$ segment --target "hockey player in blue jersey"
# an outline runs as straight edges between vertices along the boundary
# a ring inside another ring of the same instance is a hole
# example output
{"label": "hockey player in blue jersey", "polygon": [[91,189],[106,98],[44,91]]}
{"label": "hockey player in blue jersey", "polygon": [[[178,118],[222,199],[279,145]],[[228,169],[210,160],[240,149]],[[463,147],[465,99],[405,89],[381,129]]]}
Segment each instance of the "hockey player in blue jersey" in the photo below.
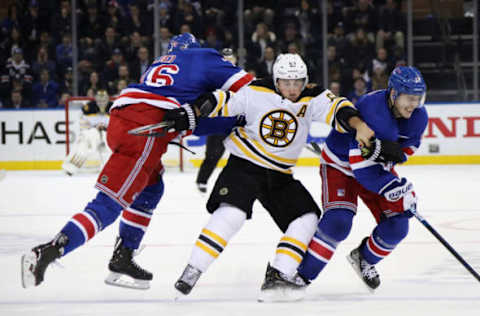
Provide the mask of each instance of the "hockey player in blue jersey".
{"label": "hockey player in blue jersey", "polygon": [[[50,242],[36,246],[22,257],[22,287],[37,286],[42,282],[48,265],[56,259],[67,254],[85,243],[120,217],[119,235],[108,267],[111,273],[104,282],[108,284],[143,289],[148,288],[153,275],[136,264],[133,259],[134,251],[138,248],[149,225],[153,213],[163,194],[164,188],[162,177],[164,170],[161,160],[162,155],[166,152],[168,143],[186,130],[201,130],[207,133],[213,133],[233,127],[236,122],[234,118],[229,121],[224,119],[217,125],[211,123],[210,119],[201,117],[209,112],[202,106],[206,104],[201,97],[204,93],[218,89],[236,91],[251,81],[253,77],[223,58],[217,51],[200,47],[194,36],[188,33],[174,36],[170,42],[167,55],[158,57],[142,76],[140,83],[130,85],[120,93],[110,110],[110,119],[107,131],[107,142],[113,153],[101,171],[95,187],[100,191],[92,201],[81,211],[73,216]],[[161,137],[139,137],[128,133],[128,131],[145,125],[155,124],[162,121],[174,122],[173,126],[163,133]]]}
{"label": "hockey player in blue jersey", "polygon": [[359,148],[353,134],[341,134],[333,129],[328,136],[321,157],[322,198],[324,214],[319,223],[315,234],[309,245],[307,253],[298,270],[298,274],[308,283],[316,278],[330,260],[340,242],[346,239],[351,230],[353,219],[357,211],[357,201],[359,196],[374,216],[377,224],[370,236],[364,238],[359,247],[352,250],[346,257],[371,292],[381,284],[375,265],[391,253],[394,249],[407,235],[409,226],[410,210],[415,209],[417,198],[411,182],[405,178],[398,175],[393,168],[395,163],[401,163],[406,161],[420,145],[422,135],[427,125],[428,117],[427,112],[423,106],[426,93],[426,86],[421,74],[416,68],[400,66],[394,69],[390,77],[387,89],[375,91],[361,97],[356,104],[365,122],[374,130],[377,141],[382,140],[391,147],[389,151],[398,153],[389,158],[393,163],[387,163],[380,150]]}

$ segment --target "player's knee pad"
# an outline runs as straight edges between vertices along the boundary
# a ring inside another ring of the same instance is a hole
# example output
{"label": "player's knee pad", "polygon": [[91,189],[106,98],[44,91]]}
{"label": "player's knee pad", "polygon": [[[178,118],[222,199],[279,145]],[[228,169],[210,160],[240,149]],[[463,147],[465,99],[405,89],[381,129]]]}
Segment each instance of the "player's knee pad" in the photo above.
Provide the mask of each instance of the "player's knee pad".
{"label": "player's knee pad", "polygon": [[325,212],[318,225],[318,229],[320,233],[325,235],[329,238],[337,242],[340,242],[346,239],[350,232],[352,225],[354,213],[347,209],[336,209]]}
{"label": "player's knee pad", "polygon": [[379,223],[375,230],[377,235],[385,242],[391,245],[395,245],[399,243],[403,239],[407,236],[409,229],[409,221],[407,217],[398,215],[389,218]]}
{"label": "player's knee pad", "polygon": [[94,200],[88,203],[86,207],[85,206],[85,211],[92,215],[97,222],[101,231],[116,220],[122,211],[123,207],[102,192],[99,192]]}
{"label": "player's knee pad", "polygon": [[143,191],[136,197],[131,206],[133,209],[151,213],[157,206],[164,193],[164,186],[163,179],[160,177],[159,181],[152,185],[145,187]]}

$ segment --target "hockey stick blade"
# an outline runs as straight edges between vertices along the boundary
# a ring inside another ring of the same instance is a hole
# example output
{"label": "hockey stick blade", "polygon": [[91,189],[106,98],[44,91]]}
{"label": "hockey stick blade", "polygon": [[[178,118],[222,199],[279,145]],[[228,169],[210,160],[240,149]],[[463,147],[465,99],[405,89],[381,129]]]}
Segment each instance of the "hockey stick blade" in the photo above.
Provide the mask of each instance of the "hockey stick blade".
{"label": "hockey stick blade", "polygon": [[417,219],[421,223],[425,226],[428,231],[434,235],[437,239],[465,268],[466,269],[470,272],[475,279],[480,282],[480,276],[463,258],[435,229],[431,226],[425,218],[423,218],[416,210],[412,212]]}
{"label": "hockey stick blade", "polygon": [[[145,136],[156,137],[165,135],[167,130],[172,127],[173,127],[173,122],[171,121],[166,121],[158,123],[143,126],[129,130],[128,134],[139,136]],[[158,129],[164,129],[164,131],[159,132]]]}

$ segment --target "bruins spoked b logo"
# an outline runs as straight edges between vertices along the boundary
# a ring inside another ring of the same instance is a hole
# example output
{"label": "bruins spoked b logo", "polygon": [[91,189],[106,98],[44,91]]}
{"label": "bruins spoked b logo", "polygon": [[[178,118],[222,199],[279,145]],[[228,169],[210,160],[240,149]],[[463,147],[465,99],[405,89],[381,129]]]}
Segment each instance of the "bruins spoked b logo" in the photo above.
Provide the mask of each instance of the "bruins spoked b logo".
{"label": "bruins spoked b logo", "polygon": [[260,134],[263,140],[270,145],[277,147],[286,147],[292,142],[295,137],[297,130],[298,123],[294,115],[284,110],[276,110],[266,114],[262,119],[260,123]]}

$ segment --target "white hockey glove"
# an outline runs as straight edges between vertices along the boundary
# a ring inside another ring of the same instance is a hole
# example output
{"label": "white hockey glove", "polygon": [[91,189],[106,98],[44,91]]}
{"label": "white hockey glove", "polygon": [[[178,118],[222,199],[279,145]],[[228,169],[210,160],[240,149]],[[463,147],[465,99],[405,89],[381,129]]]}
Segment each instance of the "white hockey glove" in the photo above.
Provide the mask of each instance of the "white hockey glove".
{"label": "white hockey glove", "polygon": [[405,212],[407,216],[411,217],[413,214],[410,212],[416,210],[417,202],[417,198],[415,193],[413,189],[413,184],[405,178],[401,178],[393,182],[384,189],[381,193],[388,201],[392,203],[392,212]]}

